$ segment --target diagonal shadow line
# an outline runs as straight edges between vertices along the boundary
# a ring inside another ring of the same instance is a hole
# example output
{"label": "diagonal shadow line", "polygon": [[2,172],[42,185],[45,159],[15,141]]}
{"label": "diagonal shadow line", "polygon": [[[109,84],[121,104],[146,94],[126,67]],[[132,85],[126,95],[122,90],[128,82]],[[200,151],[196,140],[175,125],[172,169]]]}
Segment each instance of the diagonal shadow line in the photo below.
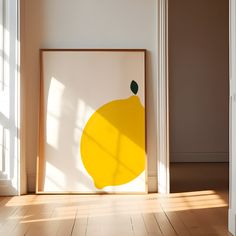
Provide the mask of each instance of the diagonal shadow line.
{"label": "diagonal shadow line", "polygon": [[5,128],[9,128],[10,127],[9,122],[10,124],[10,119],[8,119],[1,111],[0,114],[0,124],[4,126]]}
{"label": "diagonal shadow line", "polygon": [[[91,181],[86,175],[83,175],[85,174],[81,172],[81,171],[77,170],[78,175],[84,180],[86,181],[78,182],[81,184],[85,186],[85,187],[89,187],[88,186]],[[59,166],[55,161],[54,159],[54,161],[52,160],[49,161],[50,160],[46,160],[48,161],[57,168],[60,170],[61,170],[61,166],[60,168]],[[52,151],[56,152],[55,147],[54,149],[51,145],[47,144]]]}
{"label": "diagonal shadow line", "polygon": [[[138,176],[136,175],[139,174],[134,171],[121,161],[120,160],[118,161],[117,155],[115,155],[113,154],[100,144],[93,138],[85,132],[83,131],[84,134],[97,145],[100,149],[109,154],[110,157],[116,160],[117,164],[118,163],[125,168],[130,171],[133,175]],[[141,174],[140,172],[139,175]]]}
{"label": "diagonal shadow line", "polygon": [[[1,111],[0,114],[0,125],[1,125],[6,128],[9,129],[10,127],[11,119],[7,118]],[[14,125],[12,128],[14,128],[12,129],[17,131],[15,133],[14,131],[15,136],[20,133],[20,129]]]}

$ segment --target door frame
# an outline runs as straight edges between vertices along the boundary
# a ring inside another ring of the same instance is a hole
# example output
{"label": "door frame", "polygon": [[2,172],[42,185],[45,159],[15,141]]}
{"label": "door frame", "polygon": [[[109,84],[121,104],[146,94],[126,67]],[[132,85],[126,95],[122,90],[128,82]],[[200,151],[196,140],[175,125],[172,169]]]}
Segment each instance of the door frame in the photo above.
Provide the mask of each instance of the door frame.
{"label": "door frame", "polygon": [[228,222],[228,226],[229,230],[232,234],[236,235],[236,157],[235,159],[236,151],[236,147],[233,143],[236,139],[236,81],[236,4],[235,0],[229,0],[229,85],[230,89],[229,94],[230,92],[229,111],[229,199]]}
{"label": "door frame", "polygon": [[[170,192],[169,153],[169,112],[168,89],[168,0],[158,0],[158,8],[157,12],[158,16],[157,46],[158,52],[157,51],[158,59],[158,99],[157,103],[158,119],[158,146],[158,155],[157,168],[158,172],[157,176],[158,180],[158,192],[162,194],[167,194]],[[236,140],[236,122],[231,122],[236,119],[236,0],[229,0],[229,81],[230,85],[229,100],[229,159],[229,199],[228,222],[228,229],[232,234],[236,235],[236,157],[235,159],[236,151],[236,145],[233,145],[233,140]]]}
{"label": "door frame", "polygon": [[157,132],[158,136],[157,147],[157,174],[158,192],[162,194],[168,194],[170,191],[170,185],[169,162],[169,112],[168,89],[168,0],[158,0],[157,8],[157,13],[158,17],[157,22],[158,29],[157,30],[157,50],[158,48],[157,57],[157,72],[158,84],[157,92],[158,90],[157,103],[157,125],[158,129]]}

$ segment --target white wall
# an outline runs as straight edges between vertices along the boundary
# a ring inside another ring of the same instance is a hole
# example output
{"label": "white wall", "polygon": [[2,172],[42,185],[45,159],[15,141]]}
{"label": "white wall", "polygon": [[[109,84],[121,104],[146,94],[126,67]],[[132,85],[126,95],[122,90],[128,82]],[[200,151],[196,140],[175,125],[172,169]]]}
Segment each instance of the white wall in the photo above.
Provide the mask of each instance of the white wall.
{"label": "white wall", "polygon": [[157,153],[156,146],[157,142],[156,135],[156,119],[157,67],[156,53],[157,23],[157,8],[155,0],[81,0],[70,0],[66,1],[62,0],[22,0],[22,17],[21,17],[23,28],[21,32],[22,36],[22,48],[24,49],[22,59],[22,78],[24,78],[26,95],[25,104],[26,102],[26,152],[28,184],[28,191],[35,191],[36,162],[38,135],[39,82],[39,48],[144,48],[148,50],[147,65],[147,76],[146,80],[147,92],[147,143],[148,165],[149,187],[149,191],[156,191],[156,159]]}
{"label": "white wall", "polygon": [[172,161],[228,161],[228,102],[229,98],[228,83],[228,24],[229,20],[228,13],[228,0],[169,0],[169,74],[170,108],[170,156]]}

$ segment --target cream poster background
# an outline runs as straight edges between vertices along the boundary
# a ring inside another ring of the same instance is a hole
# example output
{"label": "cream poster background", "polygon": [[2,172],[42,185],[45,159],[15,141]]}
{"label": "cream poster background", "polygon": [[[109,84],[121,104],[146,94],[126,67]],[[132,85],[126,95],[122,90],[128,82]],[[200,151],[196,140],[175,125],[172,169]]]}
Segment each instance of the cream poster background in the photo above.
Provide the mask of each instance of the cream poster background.
{"label": "cream poster background", "polygon": [[[41,107],[40,118],[41,122],[40,127],[40,150],[38,170],[38,192],[80,192],[84,193],[105,192],[146,192],[146,168],[134,178],[126,183],[117,185],[113,182],[109,181],[102,186],[96,186],[96,182],[97,176],[92,176],[86,168],[82,160],[81,153],[81,139],[84,129],[93,115],[98,110],[105,105],[118,100],[124,101],[132,96],[138,97],[141,105],[145,108],[145,50],[117,51],[108,50],[100,51],[90,51],[42,50],[41,53]],[[112,167],[111,163],[106,166],[106,161],[102,160],[102,165],[98,160],[99,156],[96,156],[93,167],[101,171],[101,176],[106,173],[111,172]],[[115,131],[110,139],[103,135],[105,131],[101,130],[102,135],[97,138],[106,137],[108,143],[103,149],[110,149],[109,152],[114,152],[110,144],[112,140],[116,140]],[[136,95],[131,91],[130,85],[133,80],[138,84],[138,91]],[[135,137],[128,137],[129,143],[137,146]],[[129,124],[135,123],[138,117],[129,117]],[[120,131],[118,127],[113,127],[116,132],[122,133],[121,136],[127,136],[124,131]],[[128,163],[127,169],[135,170],[134,163]],[[145,148],[145,137],[143,137],[144,143],[143,157],[146,161]],[[145,130],[145,116],[144,121],[140,128]],[[98,166],[104,165],[103,170]],[[110,128],[112,129],[112,122],[110,122]],[[127,150],[131,148],[128,144]]]}

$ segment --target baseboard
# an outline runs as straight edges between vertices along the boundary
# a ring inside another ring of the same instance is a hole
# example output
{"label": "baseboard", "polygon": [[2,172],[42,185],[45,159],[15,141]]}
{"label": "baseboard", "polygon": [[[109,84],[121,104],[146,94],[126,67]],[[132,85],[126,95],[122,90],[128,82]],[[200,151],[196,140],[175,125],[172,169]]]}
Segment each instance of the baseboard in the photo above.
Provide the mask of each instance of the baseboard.
{"label": "baseboard", "polygon": [[231,209],[229,209],[228,212],[228,229],[230,232],[231,233],[235,236],[236,234],[236,212]]}
{"label": "baseboard", "polygon": [[195,152],[197,153],[170,153],[170,161],[173,162],[228,162],[229,160],[229,153],[201,153]]}
{"label": "baseboard", "polygon": [[12,183],[11,180],[0,180],[0,195],[3,196],[13,196],[18,195],[18,191],[12,187]]}
{"label": "baseboard", "polygon": [[[27,176],[27,187],[28,193],[34,193],[36,190],[36,174],[32,173],[28,173]],[[155,175],[151,176],[148,176],[148,193],[157,193],[157,176]]]}

